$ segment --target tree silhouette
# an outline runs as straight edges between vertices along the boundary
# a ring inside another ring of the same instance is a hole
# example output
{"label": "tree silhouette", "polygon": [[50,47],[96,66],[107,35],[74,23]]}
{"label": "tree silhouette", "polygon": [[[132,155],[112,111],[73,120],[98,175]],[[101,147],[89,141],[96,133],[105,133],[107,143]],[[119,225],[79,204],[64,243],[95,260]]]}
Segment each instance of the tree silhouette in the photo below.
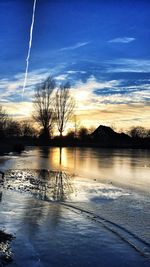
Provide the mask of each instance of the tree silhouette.
{"label": "tree silhouette", "polygon": [[0,137],[4,137],[5,136],[5,132],[7,125],[8,119],[9,121],[8,115],[4,109],[3,109],[1,105],[0,106]]}
{"label": "tree silhouette", "polygon": [[129,135],[134,138],[143,138],[150,137],[150,129],[147,129],[141,126],[134,126],[136,127],[132,127],[129,131]]}
{"label": "tree silhouette", "polygon": [[9,119],[7,123],[7,126],[5,132],[6,130],[6,136],[9,137],[17,137],[21,136],[21,126],[19,122],[12,119]]}
{"label": "tree silhouette", "polygon": [[32,126],[31,122],[30,122],[26,120],[25,120],[21,123],[20,127],[21,125],[21,135],[24,137],[36,137],[38,135],[38,131]]}
{"label": "tree silhouette", "polygon": [[36,87],[34,99],[34,106],[35,112],[33,116],[34,120],[39,123],[42,128],[42,133],[41,135],[45,138],[43,139],[47,139],[50,137],[50,133],[52,129],[54,120],[52,105],[52,93],[56,85],[54,80],[52,77],[48,77],[47,79]]}
{"label": "tree silhouette", "polygon": [[80,140],[84,140],[87,139],[89,132],[89,130],[85,127],[83,126],[79,129],[78,136]]}
{"label": "tree silhouette", "polygon": [[54,109],[55,113],[55,117],[58,130],[60,134],[60,137],[62,137],[62,135],[65,129],[66,125],[68,121],[71,117],[72,116],[75,105],[75,102],[73,98],[70,93],[70,84],[68,83],[63,84],[65,85],[60,85],[55,95],[55,107]]}

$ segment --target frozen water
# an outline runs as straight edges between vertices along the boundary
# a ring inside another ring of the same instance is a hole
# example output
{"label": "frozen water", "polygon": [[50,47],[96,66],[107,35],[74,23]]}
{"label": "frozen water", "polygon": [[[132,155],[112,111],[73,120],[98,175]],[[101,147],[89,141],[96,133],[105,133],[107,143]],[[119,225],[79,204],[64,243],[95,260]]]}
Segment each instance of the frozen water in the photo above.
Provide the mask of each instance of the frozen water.
{"label": "frozen water", "polygon": [[45,201],[37,200],[30,196],[8,191],[7,192],[3,191],[3,199],[1,205],[0,228],[5,225],[5,229],[11,233],[15,234],[16,238],[12,242],[12,251],[14,254],[14,261],[8,265],[11,267],[42,266],[46,267],[53,266],[66,266],[98,266],[112,266],[116,267],[125,266],[135,266],[148,267],[149,263],[147,259],[141,256],[131,247],[125,242],[99,224],[77,212],[75,212],[67,207],[53,202],[49,203]]}
{"label": "frozen water", "polygon": [[[139,254],[149,257],[150,247],[150,227],[149,229],[150,216],[149,212],[150,208],[149,187],[150,183],[149,174],[149,153],[145,151],[138,151],[138,154],[132,151],[100,151],[89,149],[68,149],[62,150],[61,166],[60,161],[59,149],[55,148],[47,149],[46,151],[38,148],[34,149],[30,148],[21,155],[9,155],[0,158],[0,170],[5,171],[5,179],[0,184],[4,188],[1,194],[1,211],[0,225],[2,229],[5,225],[6,230],[16,234],[16,238],[11,245],[14,252],[14,261],[11,266],[116,266],[148,266],[150,261],[146,258],[142,258]],[[18,252],[21,246],[23,253]]]}

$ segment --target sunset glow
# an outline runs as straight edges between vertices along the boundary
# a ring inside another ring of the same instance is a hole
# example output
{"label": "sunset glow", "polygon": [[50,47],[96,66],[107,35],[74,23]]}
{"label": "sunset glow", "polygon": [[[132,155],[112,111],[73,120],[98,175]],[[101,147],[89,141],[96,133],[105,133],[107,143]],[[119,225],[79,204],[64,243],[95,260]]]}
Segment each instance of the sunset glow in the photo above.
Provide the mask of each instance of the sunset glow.
{"label": "sunset glow", "polygon": [[138,125],[148,127],[150,120],[149,94],[150,90],[150,55],[149,53],[150,1],[137,1],[136,5],[130,1],[117,1],[115,6],[112,1],[91,1],[87,0],[81,1],[70,1],[66,0],[60,1],[37,1],[36,11],[34,19],[34,30],[32,38],[32,50],[30,56],[30,64],[28,72],[28,77],[23,99],[22,98],[22,89],[24,81],[25,59],[27,52],[32,14],[33,8],[32,1],[17,1],[1,1],[0,6],[1,14],[0,18],[1,32],[1,39],[0,48],[3,53],[0,66],[0,104],[7,110],[9,114],[17,119],[22,119],[31,117],[33,110],[32,101],[36,85],[50,75],[54,77],[57,83],[62,83],[69,80],[71,87],[71,92],[76,101],[76,109],[75,113],[82,125],[96,127],[101,124],[112,126],[113,124],[118,129],[126,129],[132,126]]}

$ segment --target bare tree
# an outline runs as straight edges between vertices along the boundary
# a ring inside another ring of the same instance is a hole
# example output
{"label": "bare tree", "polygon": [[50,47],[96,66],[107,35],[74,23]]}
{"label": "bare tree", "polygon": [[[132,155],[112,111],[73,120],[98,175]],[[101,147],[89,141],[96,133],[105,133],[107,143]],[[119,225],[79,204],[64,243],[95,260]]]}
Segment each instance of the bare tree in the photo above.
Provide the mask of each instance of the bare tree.
{"label": "bare tree", "polygon": [[86,127],[82,126],[79,130],[78,135],[79,139],[83,140],[87,139],[88,135],[89,135],[89,131]]}
{"label": "bare tree", "polygon": [[31,122],[26,120],[24,120],[21,124],[21,135],[24,137],[36,137],[38,136],[38,132],[32,125],[32,120]]}
{"label": "bare tree", "polygon": [[71,117],[72,116],[75,105],[75,102],[73,98],[70,93],[70,85],[71,84],[67,83],[63,85],[60,85],[58,89],[57,90],[55,97],[55,109],[54,107],[55,114],[55,118],[58,130],[60,134],[60,137],[62,137],[62,135],[65,129],[66,125],[68,121]]}
{"label": "bare tree", "polygon": [[1,137],[5,136],[5,132],[9,118],[8,115],[1,105],[0,106],[0,137]]}
{"label": "bare tree", "polygon": [[9,137],[17,137],[21,136],[21,124],[17,121],[13,119],[9,119],[7,123],[7,126],[5,132],[6,132],[6,136]]}
{"label": "bare tree", "polygon": [[76,138],[78,134],[78,131],[80,127],[81,122],[80,121],[77,116],[78,115],[74,115],[73,119],[74,125],[74,137]]}
{"label": "bare tree", "polygon": [[129,133],[130,136],[134,138],[143,138],[150,137],[150,129],[147,129],[141,126],[134,126],[136,127],[131,127],[131,128],[128,133]]}
{"label": "bare tree", "polygon": [[52,102],[52,93],[56,85],[54,80],[52,77],[48,77],[47,79],[36,87],[34,99],[34,105],[35,113],[33,116],[34,120],[39,123],[42,128],[42,134],[44,138],[48,138],[50,137],[50,133],[52,129],[54,117],[53,115]]}

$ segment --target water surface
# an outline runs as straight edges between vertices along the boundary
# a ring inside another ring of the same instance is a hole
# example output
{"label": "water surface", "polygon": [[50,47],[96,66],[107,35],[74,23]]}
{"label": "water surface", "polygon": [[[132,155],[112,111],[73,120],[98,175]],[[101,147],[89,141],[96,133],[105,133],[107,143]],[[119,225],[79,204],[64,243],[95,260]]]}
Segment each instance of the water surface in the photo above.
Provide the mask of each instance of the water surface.
{"label": "water surface", "polygon": [[10,169],[8,168],[17,169],[27,168],[32,169],[42,169],[57,170],[59,169],[68,170],[80,176],[85,177],[91,179],[97,179],[102,182],[110,182],[131,188],[138,189],[145,192],[149,192],[150,184],[150,150],[119,149],[115,150],[111,149],[81,148],[62,148],[61,152],[59,148],[49,148],[45,147],[41,148],[33,148],[29,147],[19,156],[17,155],[5,156],[6,162],[2,156],[0,159],[0,169]]}
{"label": "water surface", "polygon": [[[10,154],[0,157],[0,170],[5,171],[5,179],[1,183],[1,209],[0,226],[8,231],[12,234],[16,233],[16,238],[13,242],[12,248],[14,252],[14,261],[11,266],[55,266],[133,266],[148,266],[150,255],[150,229],[149,225],[150,217],[150,199],[149,194],[150,178],[149,151],[143,150],[111,150],[87,148],[41,148],[36,148],[28,147],[21,155],[15,154]],[[23,253],[19,253],[21,245]]]}

